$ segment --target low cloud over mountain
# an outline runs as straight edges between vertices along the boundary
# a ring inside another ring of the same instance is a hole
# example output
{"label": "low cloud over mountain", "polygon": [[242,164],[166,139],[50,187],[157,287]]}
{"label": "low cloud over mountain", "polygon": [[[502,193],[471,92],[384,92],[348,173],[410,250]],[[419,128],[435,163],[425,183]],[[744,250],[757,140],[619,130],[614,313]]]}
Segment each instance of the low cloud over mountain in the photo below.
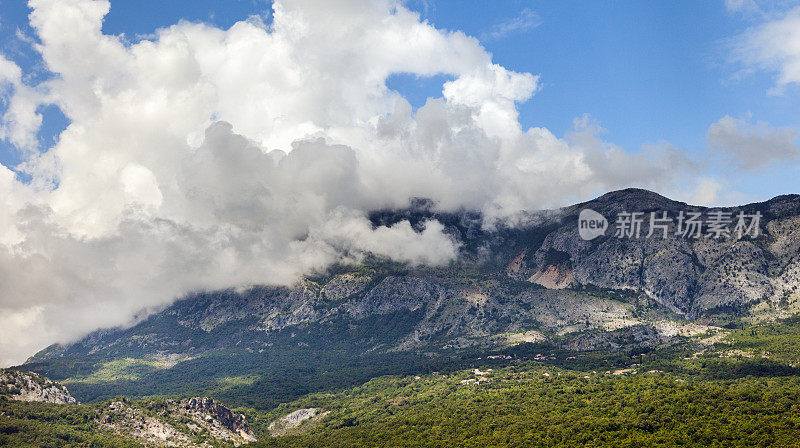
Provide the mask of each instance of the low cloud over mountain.
{"label": "low cloud over mountain", "polygon": [[[126,324],[141,310],[158,308],[191,291],[262,284],[289,284],[305,273],[370,253],[413,264],[441,265],[454,259],[459,247],[435,220],[413,228],[407,221],[374,227],[366,217],[371,210],[406,207],[413,198],[429,198],[440,210],[473,209],[482,212],[488,221],[514,217],[521,211],[560,205],[602,191],[631,185],[689,192],[700,184],[680,184],[701,170],[699,163],[666,142],[634,153],[602,140],[602,128],[587,116],[576,120],[574,130],[560,138],[544,127],[522,128],[516,105],[530,99],[541,87],[539,75],[515,72],[495,63],[479,41],[458,31],[439,30],[397,2],[286,0],[274,2],[272,18],[250,17],[226,29],[183,21],[133,43],[125,36],[103,33],[103,20],[112,5],[100,0],[30,0],[35,46],[43,61],[43,73],[26,74],[10,59],[0,56],[0,91],[6,101],[0,136],[17,147],[24,161],[14,170],[0,165],[0,365],[15,362],[53,341],[70,341],[97,327]],[[386,87],[392,74],[449,75],[440,95],[416,109],[398,92]],[[40,147],[37,138],[44,106],[56,106],[70,122],[51,147]]]}

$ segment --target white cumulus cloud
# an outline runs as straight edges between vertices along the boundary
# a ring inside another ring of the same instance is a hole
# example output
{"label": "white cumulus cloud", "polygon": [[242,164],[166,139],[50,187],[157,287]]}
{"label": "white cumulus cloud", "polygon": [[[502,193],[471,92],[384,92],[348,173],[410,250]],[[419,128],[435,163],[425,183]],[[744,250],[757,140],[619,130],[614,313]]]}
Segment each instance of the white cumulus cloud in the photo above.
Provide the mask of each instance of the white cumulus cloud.
{"label": "white cumulus cloud", "polygon": [[[800,83],[800,7],[796,7],[785,12],[771,16],[759,24],[749,29],[733,41],[733,57],[747,67],[765,70],[776,73],[776,84],[770,93],[780,93],[789,85]],[[732,2],[736,5],[746,5],[748,2]]]}
{"label": "white cumulus cloud", "polygon": [[723,155],[738,168],[746,170],[754,170],[762,168],[774,162],[788,162],[800,159],[800,146],[797,141],[800,136],[796,130],[787,127],[776,128],[763,121],[752,123],[744,119],[725,116],[710,126],[707,132],[707,138],[709,146],[712,150]]}

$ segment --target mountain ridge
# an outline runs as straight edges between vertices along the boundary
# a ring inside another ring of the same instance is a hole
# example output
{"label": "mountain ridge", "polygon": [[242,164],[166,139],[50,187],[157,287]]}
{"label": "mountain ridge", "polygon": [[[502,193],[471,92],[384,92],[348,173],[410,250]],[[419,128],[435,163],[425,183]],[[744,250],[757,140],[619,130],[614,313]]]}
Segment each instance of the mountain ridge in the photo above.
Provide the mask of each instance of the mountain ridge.
{"label": "mountain ridge", "polygon": [[[765,202],[722,209],[691,206],[645,190],[631,189],[608,193],[591,201],[530,216],[527,222],[513,227],[502,223],[486,228],[477,212],[438,213],[429,202],[418,201],[412,209],[374,212],[370,217],[376,227],[407,219],[416,227],[430,218],[444,223],[445,231],[462,243],[462,257],[447,267],[410,266],[368,257],[361,264],[333,266],[326,272],[308,276],[289,287],[256,286],[240,291],[233,289],[191,294],[129,328],[99,330],[72,344],[51,346],[27,360],[25,367],[67,382],[82,400],[98,398],[129,387],[146,396],[142,379],[172,381],[174,368],[192,369],[205,385],[224,375],[257,378],[254,383],[235,387],[265,387],[265,375],[283,375],[295,368],[299,379],[345,368],[371,375],[447,360],[455,352],[496,350],[522,343],[546,343],[572,350],[654,348],[676,343],[691,335],[794,315],[800,308],[798,281],[800,274],[800,195],[784,195]],[[582,240],[577,229],[578,213],[586,207],[601,213],[612,223],[621,212],[724,210],[763,214],[762,235],[746,240],[699,238],[624,239],[607,234],[591,241]],[[409,366],[393,365],[399,358]]]}

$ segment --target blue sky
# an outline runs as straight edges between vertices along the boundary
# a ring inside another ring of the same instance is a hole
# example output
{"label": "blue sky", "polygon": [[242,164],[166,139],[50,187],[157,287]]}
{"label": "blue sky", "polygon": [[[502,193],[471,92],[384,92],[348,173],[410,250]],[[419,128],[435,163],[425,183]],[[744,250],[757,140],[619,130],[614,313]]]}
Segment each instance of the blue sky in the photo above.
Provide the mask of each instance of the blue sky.
{"label": "blue sky", "polygon": [[[730,40],[755,24],[752,15],[728,11],[723,1],[616,2],[610,1],[554,2],[506,0],[487,2],[472,0],[447,1],[413,0],[406,5],[438,28],[461,31],[479,38],[498,64],[517,71],[541,75],[541,88],[531,100],[519,106],[522,127],[544,126],[560,137],[571,131],[574,118],[588,114],[606,130],[602,138],[633,152],[650,143],[668,142],[709,163],[709,173],[727,177],[740,194],[754,199],[800,191],[800,184],[793,174],[798,165],[776,166],[742,176],[731,172],[722,160],[710,156],[705,143],[708,126],[726,115],[767,122],[772,126],[800,129],[800,88],[792,84],[780,95],[767,94],[774,83],[774,73],[759,70],[742,73],[741,67],[731,62],[729,54]],[[223,2],[205,0],[115,0],[102,31],[113,34],[123,33],[131,41],[182,20],[206,22],[224,28],[255,13],[269,20],[270,2],[259,0],[234,0]],[[28,7],[20,0],[0,0],[0,50],[27,72],[29,81],[43,75],[42,63],[23,37],[35,35],[27,23]],[[420,79],[397,74],[387,84],[405,95],[417,108],[429,97],[440,97],[444,76]],[[44,124],[39,136],[45,147],[68,123],[55,106],[43,110]],[[6,142],[0,142],[0,163],[11,167],[20,161],[20,154]]]}

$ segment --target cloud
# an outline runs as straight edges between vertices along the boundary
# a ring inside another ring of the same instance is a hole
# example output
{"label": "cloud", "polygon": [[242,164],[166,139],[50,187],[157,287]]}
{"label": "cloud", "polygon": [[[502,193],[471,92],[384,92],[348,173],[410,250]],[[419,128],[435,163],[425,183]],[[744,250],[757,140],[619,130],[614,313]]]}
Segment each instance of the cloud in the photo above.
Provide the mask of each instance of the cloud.
{"label": "cloud", "polygon": [[725,156],[736,167],[743,170],[757,170],[765,167],[774,162],[790,162],[800,159],[800,147],[797,142],[799,134],[796,130],[787,127],[781,128],[772,127],[768,123],[760,121],[752,123],[742,119],[725,116],[709,127],[706,135],[709,147],[714,151]]}
{"label": "cloud", "polygon": [[502,39],[512,34],[517,33],[525,32],[537,27],[542,23],[541,17],[534,11],[528,8],[524,8],[519,15],[503,22],[496,24],[492,28],[481,35],[481,38],[485,40],[497,40]]}
{"label": "cloud", "polygon": [[718,198],[721,191],[725,185],[716,179],[710,178],[702,178],[690,196],[688,203],[695,205],[706,206],[713,206],[718,204]]}
{"label": "cloud", "polygon": [[[22,73],[20,68],[13,62],[0,55],[0,95],[8,99],[5,110],[0,119],[0,139],[8,141],[20,148],[28,150],[34,149],[36,145],[36,134],[42,122],[42,117],[37,111],[37,107],[42,101],[40,93],[24,84],[22,80]],[[14,95],[9,97],[8,92],[14,92]]]}
{"label": "cloud", "polygon": [[732,57],[749,69],[758,69],[776,73],[775,85],[769,92],[773,94],[780,94],[788,85],[800,83],[800,7],[796,7],[763,22],[749,29],[732,41]]}
{"label": "cloud", "polygon": [[[395,1],[340,1],[284,0],[275,2],[272,23],[250,17],[225,30],[206,24],[182,22],[157,31],[153,38],[134,43],[102,32],[102,21],[112,5],[101,0],[31,0],[31,24],[36,33],[37,49],[51,77],[31,86],[14,62],[0,59],[1,92],[6,102],[2,137],[26,151],[18,170],[31,176],[31,183],[20,183],[13,172],[0,165],[0,363],[17,362],[51,342],[72,340],[96,328],[126,324],[141,310],[154,310],[191,291],[257,284],[291,284],[300,276],[343,260],[357,260],[368,252],[414,264],[446,264],[457,256],[458,246],[435,220],[419,231],[406,222],[374,228],[366,218],[371,210],[407,206],[412,198],[431,198],[442,211],[469,208],[483,211],[489,220],[509,218],[521,211],[560,205],[601,191],[624,186],[667,187],[694,168],[678,149],[660,144],[633,154],[601,139],[602,129],[587,116],[576,121],[575,131],[560,139],[544,127],[521,129],[516,104],[529,100],[539,88],[539,77],[498,66],[474,37],[437,29]],[[420,76],[449,75],[440,98],[432,98],[415,112],[401,94],[386,87],[386,79],[399,72]],[[40,123],[35,110],[46,103],[58,107],[71,122],[52,147],[29,150]]]}
{"label": "cloud", "polygon": [[737,13],[741,12],[750,13],[756,13],[763,14],[763,13],[757,3],[753,0],[725,0],[725,5],[727,10],[732,13]]}

